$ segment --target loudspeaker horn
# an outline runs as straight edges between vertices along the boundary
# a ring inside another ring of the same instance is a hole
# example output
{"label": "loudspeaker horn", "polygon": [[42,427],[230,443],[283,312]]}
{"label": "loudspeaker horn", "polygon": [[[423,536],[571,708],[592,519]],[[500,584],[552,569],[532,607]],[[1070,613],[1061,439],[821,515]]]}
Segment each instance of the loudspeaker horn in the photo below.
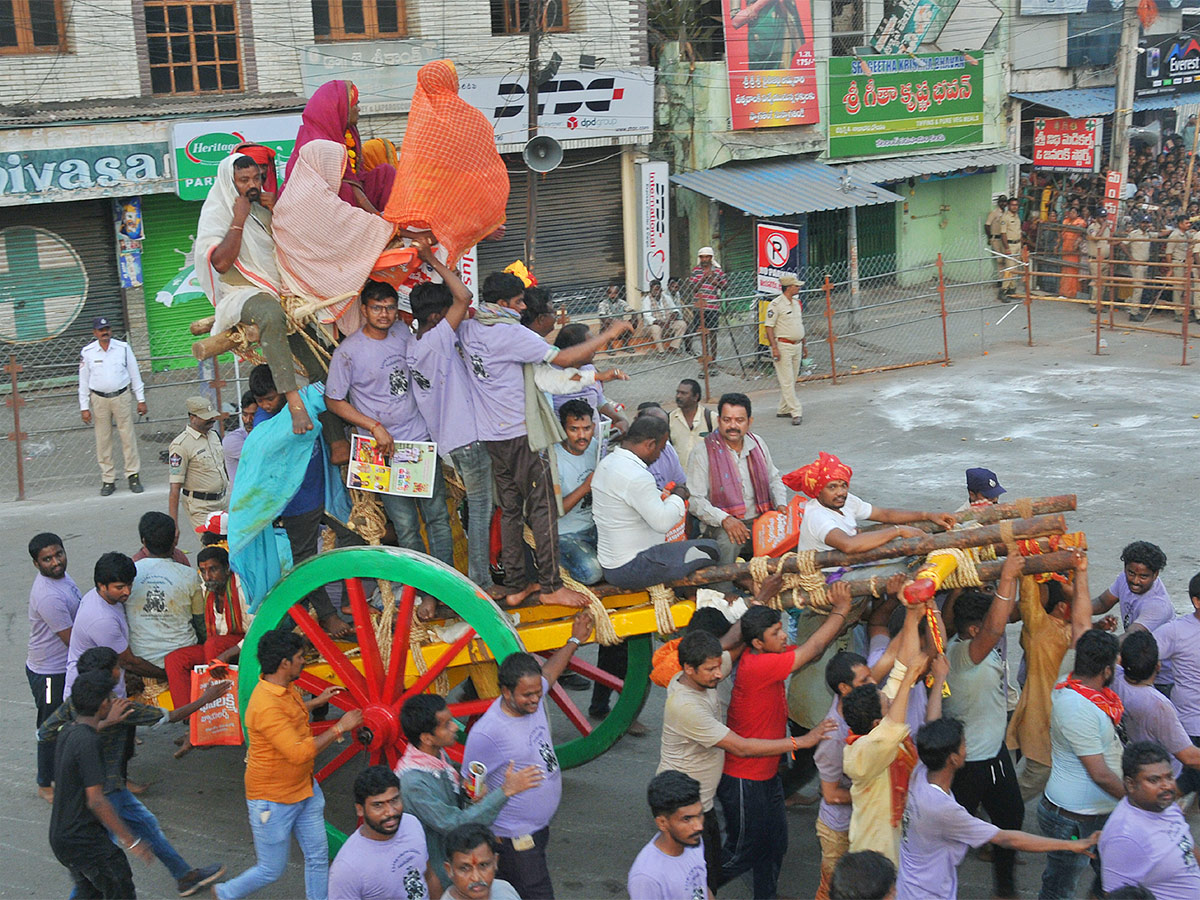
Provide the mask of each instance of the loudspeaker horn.
{"label": "loudspeaker horn", "polygon": [[552,137],[546,136],[536,136],[528,141],[523,150],[522,156],[527,167],[531,170],[538,173],[546,173],[555,169],[563,161],[563,151],[560,143]]}

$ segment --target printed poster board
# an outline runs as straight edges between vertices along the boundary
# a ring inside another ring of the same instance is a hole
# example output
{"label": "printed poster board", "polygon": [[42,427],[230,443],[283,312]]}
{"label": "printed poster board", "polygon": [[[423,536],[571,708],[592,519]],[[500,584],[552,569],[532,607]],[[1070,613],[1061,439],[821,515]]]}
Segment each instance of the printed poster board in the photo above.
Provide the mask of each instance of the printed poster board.
{"label": "printed poster board", "polygon": [[386,460],[379,451],[373,438],[353,434],[350,460],[346,484],[348,488],[415,498],[430,498],[433,492],[432,481],[436,474],[437,446],[432,442],[396,442],[391,457]]}

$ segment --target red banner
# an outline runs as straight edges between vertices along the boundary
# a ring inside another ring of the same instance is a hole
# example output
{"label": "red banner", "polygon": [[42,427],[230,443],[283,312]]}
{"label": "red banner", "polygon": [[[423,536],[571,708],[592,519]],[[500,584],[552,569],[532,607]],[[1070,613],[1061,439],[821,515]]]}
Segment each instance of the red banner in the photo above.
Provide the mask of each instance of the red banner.
{"label": "red banner", "polygon": [[741,129],[815,123],[819,121],[811,0],[722,0],[732,123],[733,129]]}
{"label": "red banner", "polygon": [[1106,176],[1105,191],[1103,204],[1110,225],[1115,227],[1122,185],[1122,174],[1118,171],[1109,171]]}
{"label": "red banner", "polygon": [[1102,118],[1036,118],[1033,145],[1033,164],[1036,169],[1064,172],[1099,172]]}

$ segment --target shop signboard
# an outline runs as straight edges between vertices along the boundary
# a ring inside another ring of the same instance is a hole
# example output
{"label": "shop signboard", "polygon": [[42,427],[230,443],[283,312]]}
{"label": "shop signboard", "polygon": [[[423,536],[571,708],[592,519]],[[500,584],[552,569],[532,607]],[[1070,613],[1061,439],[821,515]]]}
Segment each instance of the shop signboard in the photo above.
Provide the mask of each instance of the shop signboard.
{"label": "shop signboard", "polygon": [[284,169],[292,151],[302,118],[297,115],[285,115],[199,121],[182,120],[173,125],[171,146],[177,180],[177,195],[184,200],[205,200],[213,182],[218,164],[240,143],[249,142],[262,144],[276,151],[276,164],[280,182],[283,178]]}
{"label": "shop signboard", "polygon": [[669,274],[670,252],[668,163],[664,161],[644,161],[638,164],[639,174],[639,244],[640,248],[639,291],[648,292],[652,281],[658,280],[665,286]]}
{"label": "shop signboard", "polygon": [[0,205],[14,205],[26,202],[50,202],[121,196],[132,192],[164,190],[168,179],[166,168],[167,145],[164,141],[132,144],[0,152]]}
{"label": "shop signboard", "polygon": [[891,57],[836,57],[829,59],[829,158],[838,158],[896,155],[962,148],[983,141],[984,54],[936,53]]}
{"label": "shop signboard", "polygon": [[1033,153],[1033,164],[1035,169],[1057,172],[1098,172],[1100,164],[1100,149],[1102,142],[1103,119],[1098,117],[1092,118],[1060,118],[1036,118],[1034,124]]}
{"label": "shop signboard", "polygon": [[817,91],[812,0],[779,0],[773,3],[763,3],[759,0],[722,0],[732,128],[743,129],[817,123],[820,119]]}
{"label": "shop signboard", "polygon": [[1153,97],[1157,95],[1200,92],[1200,33],[1183,33],[1148,42],[1136,61],[1134,90],[1135,98]]}
{"label": "shop signboard", "polygon": [[873,35],[871,47],[880,55],[890,55],[916,52],[923,43],[936,41],[959,0],[888,0],[885,5],[883,17]]}
{"label": "shop signboard", "polygon": [[301,79],[306,97],[310,97],[322,85],[331,80],[352,81],[358,89],[360,113],[366,115],[401,113],[410,110],[418,70],[426,63],[442,57],[439,41],[432,39],[402,39],[373,42],[354,41],[310,45],[304,49],[300,59]]}

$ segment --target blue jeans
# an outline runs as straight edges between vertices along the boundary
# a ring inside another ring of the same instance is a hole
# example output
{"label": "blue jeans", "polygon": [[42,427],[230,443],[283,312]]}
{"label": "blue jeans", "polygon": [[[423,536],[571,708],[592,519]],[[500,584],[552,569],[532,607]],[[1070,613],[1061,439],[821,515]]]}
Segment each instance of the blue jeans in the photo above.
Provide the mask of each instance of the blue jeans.
{"label": "blue jeans", "polygon": [[718,785],[716,797],[720,800],[726,823],[726,841],[721,854],[722,864],[719,882],[723,884],[749,870],[752,874],[753,896],[758,900],[773,900],[777,895],[777,884],[788,841],[788,825],[781,778],[777,775],[763,782],[733,777],[723,774]]}
{"label": "blue jeans", "polygon": [[491,459],[486,447],[482,442],[476,441],[470,444],[451,451],[449,455],[465,487],[468,512],[468,575],[471,581],[485,589],[493,584],[490,572],[490,526],[493,508],[492,491],[492,468]]}
{"label": "blue jeans", "polygon": [[[155,816],[126,788],[105,795],[122,821],[127,825],[136,838],[144,840],[149,844],[155,855],[164,865],[176,881],[182,878],[193,869],[178,853],[163,834]],[[115,843],[117,838],[110,834]]]}
{"label": "blue jeans", "polygon": [[245,897],[281,878],[288,862],[291,838],[294,833],[303,854],[305,863],[305,892],[308,900],[327,900],[328,884],[328,843],[324,819],[324,797],[319,785],[313,781],[313,797],[291,804],[251,799],[246,800],[257,859],[257,864],[227,882],[217,885],[217,896],[222,900]]}
{"label": "blue jeans", "polygon": [[435,465],[431,497],[418,499],[387,494],[380,494],[382,504],[387,515],[395,527],[399,547],[425,553],[425,545],[420,533],[420,523],[424,522],[428,539],[429,555],[453,566],[453,545],[446,502],[445,484],[439,459]]}
{"label": "blue jeans", "polygon": [[[1075,897],[1078,878],[1089,861],[1087,855],[1061,851],[1046,853],[1047,860],[1042,879],[1042,885],[1038,895],[1039,900],[1068,900]],[[1108,818],[1108,814],[1070,818],[1050,807],[1044,795],[1037,807],[1038,830],[1046,837],[1067,840],[1074,838],[1084,838],[1102,829]],[[1089,860],[1095,872],[1095,893],[1099,896],[1100,880],[1099,859]]]}
{"label": "blue jeans", "polygon": [[575,580],[585,585],[594,585],[603,579],[603,573],[597,557],[597,535],[595,526],[578,532],[559,535],[559,545],[560,563]]}

